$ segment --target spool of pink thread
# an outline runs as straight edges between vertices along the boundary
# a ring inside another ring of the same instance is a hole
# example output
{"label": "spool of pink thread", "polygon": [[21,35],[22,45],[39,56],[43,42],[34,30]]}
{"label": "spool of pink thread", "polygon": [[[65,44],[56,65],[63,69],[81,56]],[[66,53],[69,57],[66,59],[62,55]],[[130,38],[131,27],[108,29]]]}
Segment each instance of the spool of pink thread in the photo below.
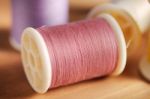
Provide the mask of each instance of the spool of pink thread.
{"label": "spool of pink thread", "polygon": [[20,50],[20,43],[22,32],[26,27],[32,27],[36,28],[41,26],[44,25],[49,25],[51,26],[56,25],[63,24],[68,22],[68,0],[11,0],[12,6],[12,28],[11,32],[10,41],[11,44],[15,49]]}
{"label": "spool of pink thread", "polygon": [[47,26],[43,26],[36,29],[32,28],[28,28],[24,30],[22,38],[22,45],[21,49],[23,65],[25,73],[30,84],[35,91],[39,93],[45,93],[48,89],[66,85],[71,84],[78,82],[108,75],[119,75],[124,69],[126,62],[126,45],[124,37],[121,29],[117,22],[111,15],[107,14],[102,14],[98,19],[85,20],[73,23],[51,27]]}

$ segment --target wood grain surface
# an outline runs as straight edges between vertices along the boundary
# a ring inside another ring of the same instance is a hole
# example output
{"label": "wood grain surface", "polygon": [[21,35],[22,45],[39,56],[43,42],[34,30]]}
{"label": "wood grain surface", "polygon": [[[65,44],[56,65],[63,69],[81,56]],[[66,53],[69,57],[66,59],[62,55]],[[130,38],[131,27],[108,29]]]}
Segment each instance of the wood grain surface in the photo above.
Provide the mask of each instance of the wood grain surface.
{"label": "wood grain surface", "polygon": [[[140,75],[138,69],[138,63],[141,55],[144,51],[144,45],[141,49],[132,59],[129,59],[125,70],[123,74],[117,77],[111,77],[113,76],[107,77],[99,78],[87,81],[85,81],[75,84],[58,88],[50,90],[45,94],[38,94],[33,91],[29,85],[24,74],[21,61],[20,54],[20,53],[14,50],[11,47],[9,43],[9,35],[11,26],[10,23],[10,11],[8,11],[9,7],[9,1],[7,0],[0,0],[0,5],[4,4],[6,5],[2,7],[0,6],[0,9],[3,8],[3,12],[7,13],[2,15],[7,17],[3,17],[3,22],[1,21],[4,25],[4,27],[2,23],[0,26],[1,26],[0,31],[0,99],[150,99],[150,83],[146,82]],[[83,19],[86,15],[88,12],[88,10],[84,11],[76,11],[72,10],[70,11],[71,15],[71,21]]]}

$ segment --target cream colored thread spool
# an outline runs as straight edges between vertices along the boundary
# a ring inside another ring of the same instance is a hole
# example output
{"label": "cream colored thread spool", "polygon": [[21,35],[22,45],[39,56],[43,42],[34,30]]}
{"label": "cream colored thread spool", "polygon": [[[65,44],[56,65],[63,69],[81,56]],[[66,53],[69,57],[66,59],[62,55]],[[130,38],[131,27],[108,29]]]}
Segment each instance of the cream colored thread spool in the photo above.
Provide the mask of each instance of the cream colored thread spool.
{"label": "cream colored thread spool", "polygon": [[140,62],[139,67],[140,72],[145,79],[149,81],[150,81],[150,33],[149,31],[148,40],[146,52]]}
{"label": "cream colored thread spool", "polygon": [[[48,52],[48,50],[43,38],[39,32],[35,29],[31,28],[28,28],[24,30],[21,42],[21,53],[23,64],[24,70],[29,83],[34,90],[39,93],[45,93],[50,87],[51,89],[52,73],[50,58]],[[111,15],[107,14],[103,14],[98,17],[101,17],[107,20],[108,22],[112,27],[112,28],[115,32],[116,37],[118,42],[119,53],[118,62],[116,69],[114,70],[113,75],[117,75],[116,76],[122,73],[125,67],[126,63],[127,56],[126,53],[126,45],[122,30],[121,29],[117,21]]]}
{"label": "cream colored thread spool", "polygon": [[149,0],[119,0],[121,1],[116,2],[118,1],[114,2],[118,7],[119,7],[123,9],[128,13],[130,14],[133,19],[137,24],[143,34],[149,27],[150,23],[149,17],[150,19],[150,5]]}
{"label": "cream colored thread spool", "polygon": [[112,3],[99,6],[95,8],[89,13],[88,18],[98,17],[101,13],[108,13],[112,15],[113,15],[120,25],[124,33],[124,34],[126,41],[127,48],[128,52],[128,56],[132,56],[133,53],[134,55],[135,49],[136,49],[140,46],[141,42],[142,34],[143,33],[148,29],[148,25],[150,24],[149,16],[150,18],[150,5],[148,1],[149,0],[116,0],[116,1]]}
{"label": "cream colored thread spool", "polygon": [[128,12],[128,16],[129,14],[138,26],[141,32],[144,33],[148,28],[150,24],[150,19],[149,21],[150,13],[150,1],[148,0],[115,0],[115,1],[109,4],[107,4],[96,7],[90,12],[89,17],[93,17],[96,14],[100,14],[101,12],[115,10],[119,10],[119,9],[126,12],[127,14]]}

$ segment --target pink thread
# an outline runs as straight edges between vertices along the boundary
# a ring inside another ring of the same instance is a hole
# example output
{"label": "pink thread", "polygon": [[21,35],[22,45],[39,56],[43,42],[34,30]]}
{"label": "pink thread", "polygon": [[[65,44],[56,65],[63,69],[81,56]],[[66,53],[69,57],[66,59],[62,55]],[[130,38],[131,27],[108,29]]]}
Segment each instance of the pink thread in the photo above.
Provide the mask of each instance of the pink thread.
{"label": "pink thread", "polygon": [[70,84],[81,81],[90,79],[107,75],[111,74],[114,70],[117,64],[118,58],[118,47],[114,32],[109,24],[106,20],[102,18],[97,18],[99,19],[95,19],[80,21],[81,22],[72,23],[64,25],[54,26],[55,27],[44,26],[37,29],[40,33],[44,39],[48,49],[51,63],[52,65],[52,83],[50,87],[51,88],[62,86]]}

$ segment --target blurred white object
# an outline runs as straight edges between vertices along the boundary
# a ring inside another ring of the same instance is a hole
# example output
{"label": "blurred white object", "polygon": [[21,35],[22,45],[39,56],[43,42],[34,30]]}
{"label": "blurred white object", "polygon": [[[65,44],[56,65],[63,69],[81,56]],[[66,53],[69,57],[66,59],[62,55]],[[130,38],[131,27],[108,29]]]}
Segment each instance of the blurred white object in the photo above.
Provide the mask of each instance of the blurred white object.
{"label": "blurred white object", "polygon": [[97,14],[105,10],[117,10],[115,11],[120,10],[124,11],[130,16],[131,16],[134,21],[135,21],[139,28],[141,32],[142,33],[143,33],[149,28],[150,22],[150,2],[147,0],[115,0],[113,1],[112,2],[112,3],[101,5],[94,8],[89,15],[89,17],[91,17],[97,13]]}

